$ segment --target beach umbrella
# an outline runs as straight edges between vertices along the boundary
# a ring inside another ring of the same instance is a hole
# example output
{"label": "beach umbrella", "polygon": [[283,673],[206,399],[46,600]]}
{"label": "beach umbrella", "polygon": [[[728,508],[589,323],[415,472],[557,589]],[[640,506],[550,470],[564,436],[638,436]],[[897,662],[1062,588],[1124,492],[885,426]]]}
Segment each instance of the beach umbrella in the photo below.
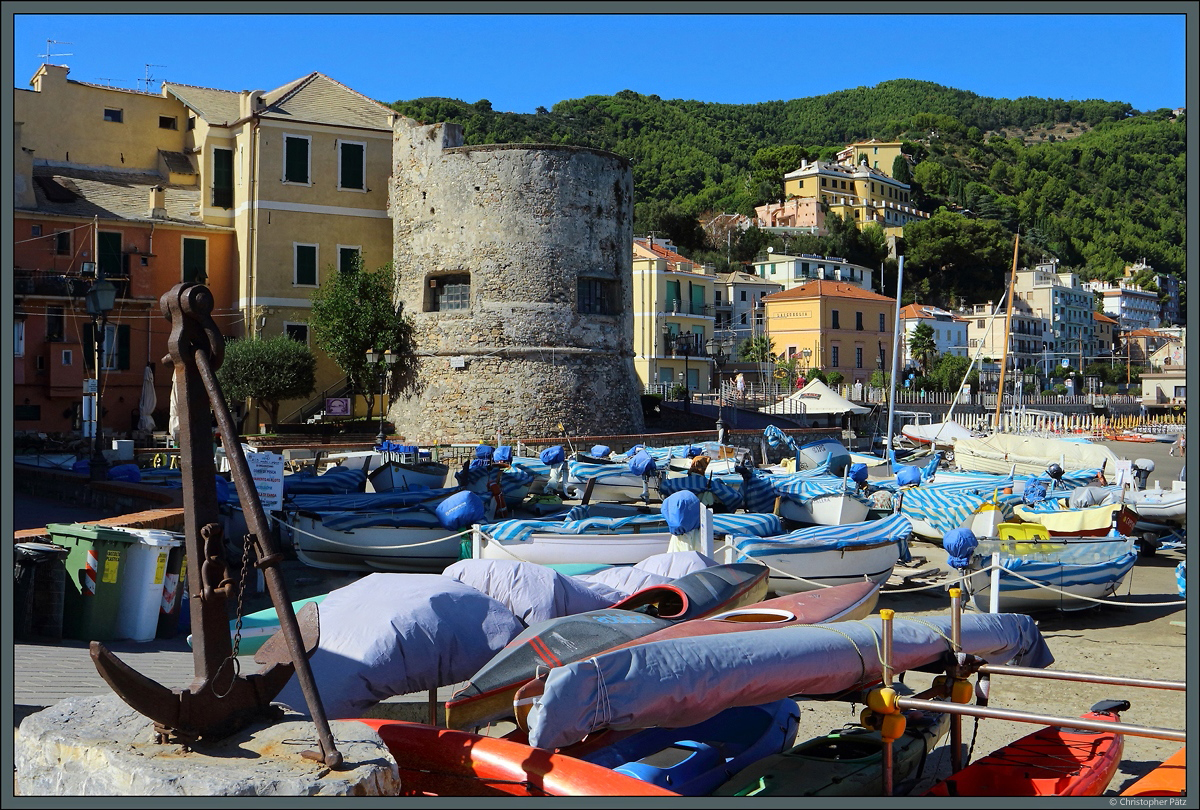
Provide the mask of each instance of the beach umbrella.
{"label": "beach umbrella", "polygon": [[140,414],[138,428],[144,431],[153,431],[155,427],[153,412],[157,404],[157,399],[154,384],[154,371],[151,365],[147,364],[144,370],[143,383],[138,407]]}
{"label": "beach umbrella", "polygon": [[178,439],[180,427],[176,388],[173,381],[171,389],[169,408],[168,431],[174,444],[178,447]]}

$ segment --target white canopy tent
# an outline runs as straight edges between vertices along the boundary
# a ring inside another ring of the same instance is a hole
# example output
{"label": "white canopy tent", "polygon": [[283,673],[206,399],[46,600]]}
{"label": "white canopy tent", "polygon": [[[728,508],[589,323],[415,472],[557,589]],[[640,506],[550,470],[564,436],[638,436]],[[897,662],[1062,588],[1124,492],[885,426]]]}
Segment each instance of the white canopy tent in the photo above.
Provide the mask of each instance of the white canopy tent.
{"label": "white canopy tent", "polygon": [[821,415],[837,415],[848,413],[860,415],[868,413],[872,409],[858,405],[843,397],[819,380],[813,380],[797,391],[774,405],[764,407],[759,410],[764,413],[787,415],[801,414],[814,416]]}

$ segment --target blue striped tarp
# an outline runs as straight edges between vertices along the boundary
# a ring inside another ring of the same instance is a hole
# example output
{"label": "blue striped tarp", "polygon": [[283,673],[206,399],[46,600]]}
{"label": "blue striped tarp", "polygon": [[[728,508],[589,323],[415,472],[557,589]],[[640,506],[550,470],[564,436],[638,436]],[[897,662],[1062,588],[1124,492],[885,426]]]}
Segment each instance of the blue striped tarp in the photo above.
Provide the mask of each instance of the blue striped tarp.
{"label": "blue striped tarp", "polygon": [[284,495],[301,494],[345,494],[364,491],[367,478],[365,471],[335,466],[318,475],[298,473],[283,476]]}
{"label": "blue striped tarp", "polygon": [[892,542],[900,543],[899,559],[908,560],[907,539],[912,531],[911,522],[903,515],[896,514],[880,519],[837,526],[819,526],[803,528],[789,533],[765,538],[737,536],[731,538],[738,551],[745,557],[751,559],[768,555],[819,550],[838,549]]}
{"label": "blue striped tarp", "polygon": [[525,539],[535,533],[572,534],[611,534],[632,533],[635,526],[642,532],[669,532],[666,520],[661,514],[639,514],[621,518],[590,517],[575,521],[508,520],[481,526],[481,530],[500,542],[517,542]]}
{"label": "blue striped tarp", "polygon": [[744,536],[769,537],[784,534],[782,522],[778,516],[772,513],[727,513],[713,515],[713,527],[714,535]]}
{"label": "blue striped tarp", "polygon": [[322,515],[321,522],[326,529],[343,531],[356,529],[380,527],[403,528],[437,528],[442,525],[436,513],[430,509],[422,507],[407,508],[366,512],[346,512],[326,513]]}
{"label": "blue striped tarp", "polygon": [[716,501],[729,509],[735,509],[742,505],[742,497],[741,488],[742,480],[740,476],[733,476],[736,480],[736,485],[729,482],[729,476],[708,476],[693,473],[685,476],[675,477],[665,477],[660,480],[658,489],[663,498],[680,491],[690,491],[699,495],[710,491]]}

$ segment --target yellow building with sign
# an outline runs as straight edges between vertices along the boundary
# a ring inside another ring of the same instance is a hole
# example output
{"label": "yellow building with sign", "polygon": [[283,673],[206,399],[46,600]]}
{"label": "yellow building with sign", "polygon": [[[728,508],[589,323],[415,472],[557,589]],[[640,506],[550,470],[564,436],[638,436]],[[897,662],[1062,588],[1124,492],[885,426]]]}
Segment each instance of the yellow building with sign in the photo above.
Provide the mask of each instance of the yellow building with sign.
{"label": "yellow building with sign", "polygon": [[819,369],[825,372],[840,371],[846,384],[868,383],[871,372],[878,369],[890,374],[896,300],[848,283],[820,280],[764,297],[764,335],[769,339],[773,353],[785,360],[796,357],[802,370]]}

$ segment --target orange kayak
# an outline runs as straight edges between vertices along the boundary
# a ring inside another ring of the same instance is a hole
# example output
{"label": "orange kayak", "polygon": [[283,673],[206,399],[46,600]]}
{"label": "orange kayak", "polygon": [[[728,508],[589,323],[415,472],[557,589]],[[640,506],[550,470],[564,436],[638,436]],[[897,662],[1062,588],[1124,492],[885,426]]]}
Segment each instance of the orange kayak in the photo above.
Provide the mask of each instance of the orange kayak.
{"label": "orange kayak", "polygon": [[596,764],[513,741],[417,723],[365,718],[357,720],[376,730],[399,766],[402,796],[674,796],[678,794]]}
{"label": "orange kayak", "polygon": [[[1049,726],[1015,741],[976,761],[929,789],[924,795],[973,797],[984,796],[1097,796],[1103,793],[1119,767],[1123,748],[1123,735],[1110,731],[1096,731]],[[1119,712],[1128,707],[1127,702],[1107,701],[1093,707],[1091,711],[1081,716],[1083,720],[1115,723],[1120,721]]]}
{"label": "orange kayak", "polygon": [[1149,773],[1144,776],[1120,794],[1122,796],[1184,796],[1186,787],[1186,748],[1182,748]]}

